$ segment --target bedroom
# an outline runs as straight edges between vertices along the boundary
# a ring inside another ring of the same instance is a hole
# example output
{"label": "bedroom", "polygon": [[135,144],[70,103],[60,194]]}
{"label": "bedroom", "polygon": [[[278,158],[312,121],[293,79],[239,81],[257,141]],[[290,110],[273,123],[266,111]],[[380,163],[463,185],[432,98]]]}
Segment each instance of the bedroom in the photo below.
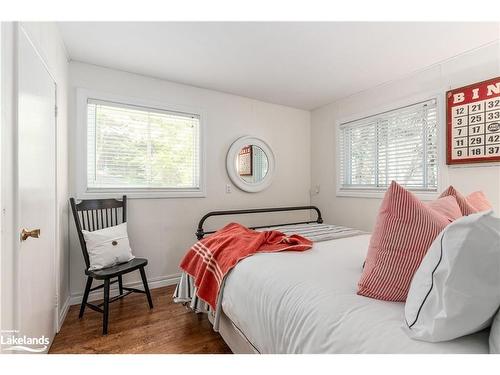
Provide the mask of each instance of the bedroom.
{"label": "bedroom", "polygon": [[1,23],[2,182],[1,297],[2,360],[12,353],[38,352],[60,354],[172,354],[267,353],[389,354],[496,353],[500,350],[500,284],[499,210],[500,206],[500,22],[470,18],[424,22],[425,18],[402,22],[349,21],[298,22],[293,16],[280,22],[226,15],[226,22],[179,15],[181,22],[84,17],[78,22],[64,14],[36,22],[21,13]]}

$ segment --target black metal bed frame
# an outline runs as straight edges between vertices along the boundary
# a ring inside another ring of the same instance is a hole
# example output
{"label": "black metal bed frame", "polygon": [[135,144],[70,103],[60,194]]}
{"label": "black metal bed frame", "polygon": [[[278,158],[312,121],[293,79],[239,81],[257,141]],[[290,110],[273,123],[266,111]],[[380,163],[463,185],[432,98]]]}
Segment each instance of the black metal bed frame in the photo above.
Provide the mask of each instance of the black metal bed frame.
{"label": "black metal bed frame", "polygon": [[297,206],[293,207],[282,207],[270,208],[248,209],[231,210],[213,211],[208,213],[203,216],[199,222],[196,233],[197,240],[201,240],[205,235],[210,234],[216,231],[204,231],[203,226],[204,222],[210,217],[215,216],[237,215],[246,214],[261,213],[278,212],[291,211],[308,210],[312,210],[316,211],[317,215],[317,219],[313,220],[297,222],[278,224],[269,225],[257,226],[250,227],[250,229],[255,229],[280,226],[304,224],[317,223],[323,223],[323,221],[320,210],[315,206]]}

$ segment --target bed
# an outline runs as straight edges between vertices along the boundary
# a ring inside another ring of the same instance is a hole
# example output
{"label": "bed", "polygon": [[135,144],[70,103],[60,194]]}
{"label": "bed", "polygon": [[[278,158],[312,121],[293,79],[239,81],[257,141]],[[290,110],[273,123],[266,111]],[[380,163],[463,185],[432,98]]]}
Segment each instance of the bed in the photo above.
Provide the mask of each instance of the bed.
{"label": "bed", "polygon": [[[360,233],[339,238],[315,242],[311,250],[304,252],[260,253],[242,260],[227,276],[221,297],[216,327],[234,353],[488,353],[488,330],[447,342],[429,343],[410,339],[404,331],[404,303],[380,301],[357,295],[356,290],[371,235]],[[321,215],[318,209],[318,219],[299,224],[312,224],[322,222]],[[198,235],[203,231],[202,226],[198,228]],[[214,314],[209,314],[209,319],[214,320]]]}

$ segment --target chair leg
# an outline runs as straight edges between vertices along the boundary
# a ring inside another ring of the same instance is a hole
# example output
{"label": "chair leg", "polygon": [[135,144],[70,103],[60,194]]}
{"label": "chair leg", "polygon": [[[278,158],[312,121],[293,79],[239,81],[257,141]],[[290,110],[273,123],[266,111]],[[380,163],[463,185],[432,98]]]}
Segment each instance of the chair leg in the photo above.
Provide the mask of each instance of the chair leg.
{"label": "chair leg", "polygon": [[145,272],[144,267],[141,267],[140,270],[141,277],[143,282],[144,288],[147,296],[148,302],[150,309],[154,308],[153,307],[152,299],[151,296]]}
{"label": "chair leg", "polygon": [[103,335],[107,335],[108,331],[108,325],[109,305],[109,297],[110,283],[110,279],[105,279],[104,282],[104,291],[103,312]]}
{"label": "chair leg", "polygon": [[84,312],[88,298],[89,293],[92,285],[93,279],[92,277],[88,276],[84,293],[80,309],[79,316],[80,320],[83,316]]}
{"label": "chair leg", "polygon": [[123,293],[123,284],[122,275],[119,275],[118,277],[119,293],[121,296]]}

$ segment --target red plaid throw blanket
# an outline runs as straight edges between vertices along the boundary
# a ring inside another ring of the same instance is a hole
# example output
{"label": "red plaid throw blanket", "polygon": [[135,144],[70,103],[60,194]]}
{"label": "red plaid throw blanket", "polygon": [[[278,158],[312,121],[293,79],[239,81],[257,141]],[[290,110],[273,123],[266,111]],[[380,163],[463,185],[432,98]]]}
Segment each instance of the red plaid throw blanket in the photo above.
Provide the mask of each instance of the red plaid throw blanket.
{"label": "red plaid throw blanket", "polygon": [[198,297],[205,301],[215,310],[218,295],[224,278],[231,269],[241,260],[256,253],[263,252],[296,251],[305,251],[312,247],[312,241],[298,235],[287,236],[279,231],[270,231],[258,232],[247,228],[237,223],[231,223],[213,234],[197,242],[187,253],[179,266],[194,279]]}

